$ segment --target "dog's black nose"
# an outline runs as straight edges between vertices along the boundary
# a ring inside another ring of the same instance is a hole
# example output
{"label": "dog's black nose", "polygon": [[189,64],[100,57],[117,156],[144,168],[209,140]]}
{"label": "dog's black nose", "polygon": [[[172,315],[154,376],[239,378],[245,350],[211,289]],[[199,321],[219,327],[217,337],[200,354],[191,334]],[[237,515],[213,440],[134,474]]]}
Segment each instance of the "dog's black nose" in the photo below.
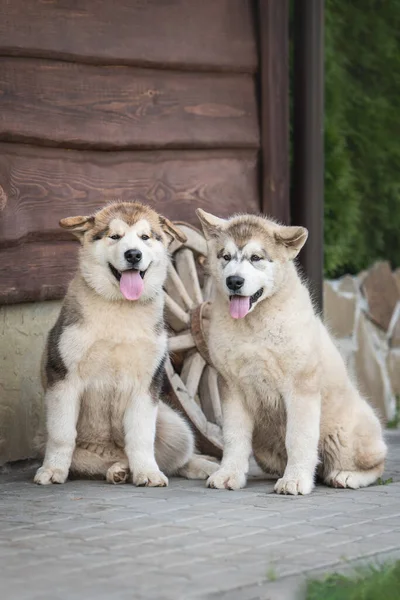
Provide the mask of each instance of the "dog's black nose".
{"label": "dog's black nose", "polygon": [[241,289],[245,281],[245,279],[239,276],[231,276],[227,277],[226,282],[227,286],[231,291],[236,292]]}
{"label": "dog's black nose", "polygon": [[134,249],[129,249],[131,250],[127,250],[124,254],[125,259],[130,263],[133,265],[139,263],[142,258],[142,253],[140,250]]}

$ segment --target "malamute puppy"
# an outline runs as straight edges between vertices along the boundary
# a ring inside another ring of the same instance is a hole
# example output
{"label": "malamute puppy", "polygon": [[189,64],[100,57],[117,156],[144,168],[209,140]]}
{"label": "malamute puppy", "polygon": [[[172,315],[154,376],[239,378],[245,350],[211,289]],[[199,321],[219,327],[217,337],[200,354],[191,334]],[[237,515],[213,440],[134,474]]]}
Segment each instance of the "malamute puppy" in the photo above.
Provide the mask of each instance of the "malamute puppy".
{"label": "malamute puppy", "polygon": [[210,268],[217,290],[211,313],[209,348],[212,360],[223,378],[224,454],[220,469],[209,477],[208,487],[235,489],[245,486],[250,454],[252,450],[258,463],[265,471],[280,476],[274,488],[277,493],[292,494],[309,494],[313,488],[316,466],[323,482],[336,487],[359,488],[373,483],[383,472],[386,449],[379,420],[351,381],[342,358],[321,321],[315,314],[308,290],[297,274],[293,261],[306,241],[309,232],[301,227],[284,227],[262,217],[246,215],[223,220],[198,209],[197,213],[208,242]]}
{"label": "malamute puppy", "polygon": [[148,207],[138,203],[115,203],[88,217],[80,216],[63,219],[59,224],[74,233],[81,241],[79,269],[68,290],[58,320],[50,332],[44,358],[47,418],[47,443],[43,465],[36,473],[35,482],[39,484],[64,483],[70,470],[81,475],[99,475],[114,483],[124,483],[131,473],[134,485],[167,486],[167,475],[179,474],[189,478],[206,478],[218,468],[215,463],[194,454],[194,437],[186,421],[159,399],[164,364],[167,356],[167,337],[163,321],[163,285],[166,277],[168,261],[167,241],[174,237],[184,241],[186,237],[173,224]]}

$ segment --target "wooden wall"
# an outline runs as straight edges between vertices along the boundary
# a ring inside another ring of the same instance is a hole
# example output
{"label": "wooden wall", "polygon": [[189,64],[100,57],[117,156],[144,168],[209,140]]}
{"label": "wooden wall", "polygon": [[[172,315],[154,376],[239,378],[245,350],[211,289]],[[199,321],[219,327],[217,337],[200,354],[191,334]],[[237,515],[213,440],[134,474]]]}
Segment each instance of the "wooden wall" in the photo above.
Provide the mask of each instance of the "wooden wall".
{"label": "wooden wall", "polygon": [[[0,304],[62,297],[76,266],[77,244],[57,226],[60,218],[73,214],[88,214],[113,199],[146,201],[168,217],[196,223],[194,209],[199,206],[224,216],[236,211],[259,211],[263,205],[259,184],[260,128],[258,86],[258,49],[256,29],[256,4],[251,0],[45,0],[0,0]],[[268,124],[263,123],[263,138],[268,137]]]}

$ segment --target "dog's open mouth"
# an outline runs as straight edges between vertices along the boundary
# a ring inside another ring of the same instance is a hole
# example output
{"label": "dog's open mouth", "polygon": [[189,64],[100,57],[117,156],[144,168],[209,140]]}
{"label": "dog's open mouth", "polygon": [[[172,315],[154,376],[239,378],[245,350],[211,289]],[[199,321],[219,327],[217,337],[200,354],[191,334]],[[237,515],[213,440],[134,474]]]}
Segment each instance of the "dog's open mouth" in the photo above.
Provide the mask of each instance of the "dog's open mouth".
{"label": "dog's open mouth", "polygon": [[118,270],[109,262],[109,267],[112,273],[120,285],[120,291],[127,300],[138,300],[142,293],[144,288],[143,280],[147,271],[140,271],[135,269],[131,269],[123,271],[122,272]]}
{"label": "dog's open mouth", "polygon": [[[116,279],[117,279],[118,283],[121,279],[122,273],[124,273],[128,272],[126,271],[122,272],[118,271],[111,263],[108,263],[110,269]],[[133,271],[140,274],[141,278],[143,279],[145,275],[146,271],[138,271],[134,269],[131,269],[127,271],[130,271]]]}
{"label": "dog's open mouth", "polygon": [[230,296],[230,314],[233,318],[237,319],[245,317],[250,310],[254,303],[257,302],[263,293],[263,288],[260,288],[256,293],[251,296],[246,296],[234,295]]}

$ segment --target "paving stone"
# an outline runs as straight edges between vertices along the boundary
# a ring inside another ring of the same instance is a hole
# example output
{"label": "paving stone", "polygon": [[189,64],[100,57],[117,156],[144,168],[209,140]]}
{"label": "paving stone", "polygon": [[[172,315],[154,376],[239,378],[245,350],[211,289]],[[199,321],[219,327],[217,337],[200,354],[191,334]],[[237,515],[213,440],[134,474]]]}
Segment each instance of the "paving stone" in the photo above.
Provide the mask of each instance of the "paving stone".
{"label": "paving stone", "polygon": [[[217,600],[290,600],[298,590],[304,574],[331,570],[346,561],[362,558],[375,561],[377,556],[395,556],[400,549],[400,432],[390,432],[387,436],[390,449],[386,478],[393,476],[394,483],[361,490],[337,490],[318,485],[310,496],[293,498],[272,495],[273,481],[260,478],[254,468],[247,488],[237,493],[208,493],[203,483],[171,478],[170,488],[157,490],[121,486],[117,489],[98,481],[72,481],[63,486],[41,488],[31,483],[32,470],[11,470],[0,475],[0,558],[1,562],[0,587],[7,590],[7,600],[132,600],[186,600],[190,598]],[[269,580],[271,573],[279,578],[275,583]]]}

